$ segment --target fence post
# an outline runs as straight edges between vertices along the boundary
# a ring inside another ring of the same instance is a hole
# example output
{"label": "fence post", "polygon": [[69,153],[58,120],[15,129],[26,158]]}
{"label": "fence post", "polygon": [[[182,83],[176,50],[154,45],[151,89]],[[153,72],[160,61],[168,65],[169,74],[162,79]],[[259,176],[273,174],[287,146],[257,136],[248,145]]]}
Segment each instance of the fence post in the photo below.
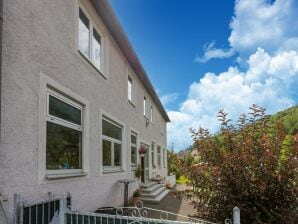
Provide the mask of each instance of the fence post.
{"label": "fence post", "polygon": [[59,224],[65,224],[65,214],[67,207],[67,203],[66,196],[64,196],[60,199],[59,204],[60,202],[59,211]]}
{"label": "fence post", "polygon": [[14,193],[14,203],[13,224],[20,224],[20,220],[21,204],[21,198],[20,193]]}
{"label": "fence post", "polygon": [[237,206],[233,208],[233,224],[240,224],[240,210]]}

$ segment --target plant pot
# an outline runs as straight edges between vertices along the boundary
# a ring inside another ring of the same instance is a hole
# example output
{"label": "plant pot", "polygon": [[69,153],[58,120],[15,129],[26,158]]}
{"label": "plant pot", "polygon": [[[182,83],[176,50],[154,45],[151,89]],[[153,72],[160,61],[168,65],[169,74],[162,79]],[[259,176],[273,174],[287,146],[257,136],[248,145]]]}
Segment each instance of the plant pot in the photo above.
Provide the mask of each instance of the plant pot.
{"label": "plant pot", "polygon": [[144,157],[146,155],[144,154],[140,154],[140,157]]}

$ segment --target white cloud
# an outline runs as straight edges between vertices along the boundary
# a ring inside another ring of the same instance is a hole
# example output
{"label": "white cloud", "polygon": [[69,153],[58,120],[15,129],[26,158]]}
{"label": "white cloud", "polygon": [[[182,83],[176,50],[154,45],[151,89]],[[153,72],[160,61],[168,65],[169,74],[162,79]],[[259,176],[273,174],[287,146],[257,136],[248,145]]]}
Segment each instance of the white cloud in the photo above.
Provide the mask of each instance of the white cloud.
{"label": "white cloud", "polygon": [[222,49],[218,49],[214,47],[215,43],[215,41],[212,42],[207,44],[205,44],[204,49],[204,55],[201,57],[199,56],[194,59],[194,61],[200,63],[204,63],[214,58],[228,58],[234,55],[234,53],[233,49],[228,49],[226,50]]}
{"label": "white cloud", "polygon": [[179,111],[168,111],[169,116],[172,121],[168,127],[169,138],[168,142],[171,146],[172,141],[177,150],[182,149],[192,143],[190,136],[189,128],[197,128],[201,126],[205,128],[209,128],[213,132],[218,130],[219,124],[217,120],[217,112],[221,109],[225,109],[234,120],[242,113],[248,111],[248,107],[254,103],[266,107],[270,113],[295,105],[295,100],[291,98],[291,94],[296,91],[298,84],[298,53],[294,51],[282,52],[272,55],[268,54],[263,48],[258,48],[256,52],[247,59],[248,68],[245,72],[241,72],[237,67],[230,67],[228,70],[217,75],[213,73],[208,73],[201,79],[197,82],[195,82],[190,85],[187,99],[181,105]]}
{"label": "white cloud", "polygon": [[[169,137],[168,142],[170,146],[173,141],[176,150],[182,149],[192,143],[190,135],[189,128],[198,128],[201,126],[208,129],[213,132],[218,130],[219,126],[217,119],[217,112],[222,109],[229,113],[230,117],[235,121],[240,114],[248,111],[248,107],[255,103],[266,108],[268,113],[274,113],[285,108],[295,105],[298,101],[298,4],[298,0],[236,0],[234,15],[230,23],[231,33],[228,40],[230,45],[228,49],[219,49],[215,48],[215,41],[207,45],[203,56],[196,59],[197,62],[206,62],[213,58],[225,58],[233,55],[237,55],[238,66],[232,66],[226,71],[216,74],[210,72],[205,74],[200,80],[194,82],[190,85],[188,95],[186,100],[182,102],[178,111],[169,111],[169,116],[172,121],[169,125],[168,129]],[[246,65],[243,71],[242,64]]]}
{"label": "white cloud", "polygon": [[234,11],[234,15],[230,23],[231,33],[228,39],[230,47],[227,49],[214,48],[214,41],[204,49],[204,55],[201,57],[196,57],[194,61],[203,63],[215,58],[225,58],[230,57],[236,54],[236,52],[242,57],[246,57],[256,52],[257,48],[261,47],[270,54],[283,51],[294,50],[298,50],[298,17],[297,19],[298,4],[298,0],[277,0],[273,1],[265,0],[236,0]]}
{"label": "white cloud", "polygon": [[169,93],[171,94],[166,94],[160,97],[160,99],[162,103],[165,107],[170,103],[172,103],[176,101],[178,97],[178,93]]}

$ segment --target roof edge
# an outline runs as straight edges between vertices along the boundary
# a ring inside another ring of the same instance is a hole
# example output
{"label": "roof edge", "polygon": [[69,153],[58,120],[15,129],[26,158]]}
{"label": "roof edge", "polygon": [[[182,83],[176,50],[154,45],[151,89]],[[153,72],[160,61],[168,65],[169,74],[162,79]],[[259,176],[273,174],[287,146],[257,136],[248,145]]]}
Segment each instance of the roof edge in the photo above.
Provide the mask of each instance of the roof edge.
{"label": "roof edge", "polygon": [[144,86],[151,96],[154,102],[157,106],[159,110],[164,118],[166,122],[170,122],[170,120],[165,109],[162,104],[148,76],[139,59],[122,27],[113,10],[108,0],[90,0],[90,1],[101,18],[117,44],[127,59],[130,65]]}

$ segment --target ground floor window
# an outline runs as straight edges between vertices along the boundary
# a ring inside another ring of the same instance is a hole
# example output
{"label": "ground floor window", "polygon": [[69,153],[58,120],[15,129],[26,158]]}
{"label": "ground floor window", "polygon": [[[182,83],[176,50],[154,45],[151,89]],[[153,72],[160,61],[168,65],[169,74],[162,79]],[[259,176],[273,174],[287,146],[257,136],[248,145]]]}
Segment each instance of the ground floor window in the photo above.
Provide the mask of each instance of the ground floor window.
{"label": "ground floor window", "polygon": [[59,94],[49,90],[47,93],[47,105],[46,128],[46,169],[50,171],[57,170],[82,170],[82,144],[83,126],[82,117],[83,111],[83,107],[75,102]]}
{"label": "ground floor window", "polygon": [[106,118],[103,118],[102,121],[102,162],[104,169],[104,170],[111,169],[119,169],[121,168],[122,156],[122,127],[116,123]]}
{"label": "ground floor window", "polygon": [[167,152],[165,148],[163,150],[163,164],[164,168],[166,168],[167,158]]}
{"label": "ground floor window", "polygon": [[137,164],[137,134],[133,132],[131,132],[131,166],[132,168],[136,168]]}
{"label": "ground floor window", "polygon": [[155,149],[155,144],[153,141],[151,144],[151,159],[153,169],[155,166],[155,151],[154,153]]}
{"label": "ground floor window", "polygon": [[161,146],[158,145],[157,150],[157,157],[158,167],[161,167]]}

